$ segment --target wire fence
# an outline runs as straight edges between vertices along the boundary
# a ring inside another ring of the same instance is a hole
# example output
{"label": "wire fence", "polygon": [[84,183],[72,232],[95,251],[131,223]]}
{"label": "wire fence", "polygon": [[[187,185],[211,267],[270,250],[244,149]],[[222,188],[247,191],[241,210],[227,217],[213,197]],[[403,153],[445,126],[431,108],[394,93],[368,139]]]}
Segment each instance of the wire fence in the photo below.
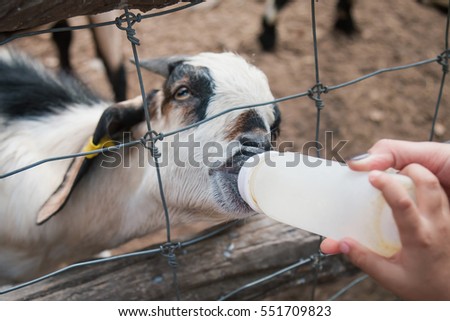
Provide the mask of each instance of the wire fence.
{"label": "wire fence", "polygon": [[[167,257],[168,264],[172,270],[174,294],[178,301],[182,299],[178,285],[177,262],[176,254],[178,250],[206,240],[236,225],[237,221],[233,221],[208,233],[184,242],[176,242],[172,241],[170,219],[163,186],[164,182],[160,172],[159,161],[161,154],[157,148],[155,143],[169,137],[193,128],[234,111],[265,106],[305,97],[309,97],[314,102],[316,109],[315,139],[317,156],[321,157],[319,137],[321,121],[321,113],[325,105],[322,96],[333,91],[352,85],[383,73],[413,68],[427,64],[437,63],[442,66],[442,75],[428,139],[433,141],[435,133],[435,127],[444,90],[444,85],[449,69],[450,52],[449,47],[449,34],[450,10],[447,16],[443,49],[436,57],[405,65],[380,69],[350,81],[330,86],[326,86],[321,82],[317,32],[316,31],[316,1],[311,0],[312,34],[313,41],[315,76],[315,85],[303,92],[256,104],[236,106],[192,124],[170,132],[163,133],[154,131],[152,127],[151,119],[148,109],[144,107],[147,133],[140,139],[101,149],[45,159],[0,175],[1,180],[49,162],[86,156],[92,154],[117,150],[135,145],[142,144],[148,148],[153,158],[158,179],[160,195],[164,209],[166,228],[166,242],[156,248],[73,264],[56,271],[24,283],[15,286],[0,290],[0,296],[62,274],[66,271],[133,257],[160,254]],[[126,8],[121,16],[112,21],[102,23],[60,28],[54,28],[38,31],[15,34],[1,41],[0,46],[16,39],[46,33],[95,28],[111,25],[115,25],[121,30],[125,32],[132,48],[141,95],[144,102],[146,101],[146,92],[144,87],[138,53],[136,48],[140,43],[133,25],[143,20],[187,9],[203,2],[203,0],[194,0],[189,3],[152,14],[141,15],[132,13]],[[322,237],[317,238],[317,252],[309,257],[299,259],[292,264],[264,277],[255,280],[219,297],[218,300],[226,300],[234,298],[241,292],[264,283],[281,275],[307,265],[312,266],[315,271],[312,290],[311,299],[315,299],[315,294],[318,277],[321,267],[321,261],[324,256],[318,248]],[[354,280],[328,299],[335,300],[351,288],[367,279],[366,274]]]}

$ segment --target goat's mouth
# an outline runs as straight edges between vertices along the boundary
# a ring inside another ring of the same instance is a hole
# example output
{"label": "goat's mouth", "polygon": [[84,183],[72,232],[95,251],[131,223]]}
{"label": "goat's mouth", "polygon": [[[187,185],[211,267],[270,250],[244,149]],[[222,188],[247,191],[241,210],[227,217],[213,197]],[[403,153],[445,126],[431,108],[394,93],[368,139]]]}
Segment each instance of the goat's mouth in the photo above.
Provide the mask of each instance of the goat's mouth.
{"label": "goat's mouth", "polygon": [[228,214],[240,218],[249,216],[255,214],[255,212],[242,198],[239,192],[237,180],[239,172],[246,160],[255,155],[264,152],[264,150],[257,148],[252,148],[239,151],[229,158],[221,165],[219,167],[211,168],[209,172],[210,177],[215,200],[222,211],[224,211]]}

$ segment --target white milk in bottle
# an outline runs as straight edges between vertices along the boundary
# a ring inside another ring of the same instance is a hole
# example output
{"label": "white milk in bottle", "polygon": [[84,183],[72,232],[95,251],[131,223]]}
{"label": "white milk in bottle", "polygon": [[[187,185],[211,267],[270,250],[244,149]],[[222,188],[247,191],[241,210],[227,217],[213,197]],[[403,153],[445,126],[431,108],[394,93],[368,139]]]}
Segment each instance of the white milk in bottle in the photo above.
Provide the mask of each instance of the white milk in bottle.
{"label": "white milk in bottle", "polygon": [[[308,231],[317,234],[337,240],[347,237],[351,237],[372,250],[383,256],[390,256],[396,253],[401,246],[397,228],[393,218],[391,209],[380,192],[370,184],[367,172],[356,172],[349,169],[345,164],[292,152],[282,153],[272,151],[256,155],[247,160],[239,173],[238,182],[239,191],[243,199],[256,211],[279,221]],[[393,173],[394,177],[406,187],[410,195],[414,195],[414,187],[411,179],[403,175]]]}

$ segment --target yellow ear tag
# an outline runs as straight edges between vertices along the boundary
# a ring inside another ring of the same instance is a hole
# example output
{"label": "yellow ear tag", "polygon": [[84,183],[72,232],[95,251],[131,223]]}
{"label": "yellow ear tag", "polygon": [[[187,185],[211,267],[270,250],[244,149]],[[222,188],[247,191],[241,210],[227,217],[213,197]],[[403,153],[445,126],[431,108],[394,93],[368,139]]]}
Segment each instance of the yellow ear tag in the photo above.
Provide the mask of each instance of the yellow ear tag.
{"label": "yellow ear tag", "polygon": [[[83,149],[82,152],[88,152],[114,146],[115,145],[114,141],[111,140],[107,137],[106,136],[101,139],[100,140],[98,144],[94,144],[93,141],[93,137],[91,136],[88,142]],[[91,159],[96,157],[97,155],[98,157],[98,153],[94,153],[96,154],[91,154],[84,156],[88,159]]]}

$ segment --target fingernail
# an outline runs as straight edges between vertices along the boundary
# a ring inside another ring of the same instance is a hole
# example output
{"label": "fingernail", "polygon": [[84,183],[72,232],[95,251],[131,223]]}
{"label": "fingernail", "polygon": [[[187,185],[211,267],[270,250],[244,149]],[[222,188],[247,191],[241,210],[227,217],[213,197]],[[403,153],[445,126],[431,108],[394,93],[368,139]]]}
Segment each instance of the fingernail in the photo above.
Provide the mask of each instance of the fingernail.
{"label": "fingernail", "polygon": [[363,154],[357,155],[349,159],[349,161],[354,162],[364,160],[368,158],[371,154],[367,153],[365,153]]}
{"label": "fingernail", "polygon": [[348,243],[344,242],[340,242],[339,246],[340,252],[344,254],[348,254],[350,251],[350,245],[349,247]]}

